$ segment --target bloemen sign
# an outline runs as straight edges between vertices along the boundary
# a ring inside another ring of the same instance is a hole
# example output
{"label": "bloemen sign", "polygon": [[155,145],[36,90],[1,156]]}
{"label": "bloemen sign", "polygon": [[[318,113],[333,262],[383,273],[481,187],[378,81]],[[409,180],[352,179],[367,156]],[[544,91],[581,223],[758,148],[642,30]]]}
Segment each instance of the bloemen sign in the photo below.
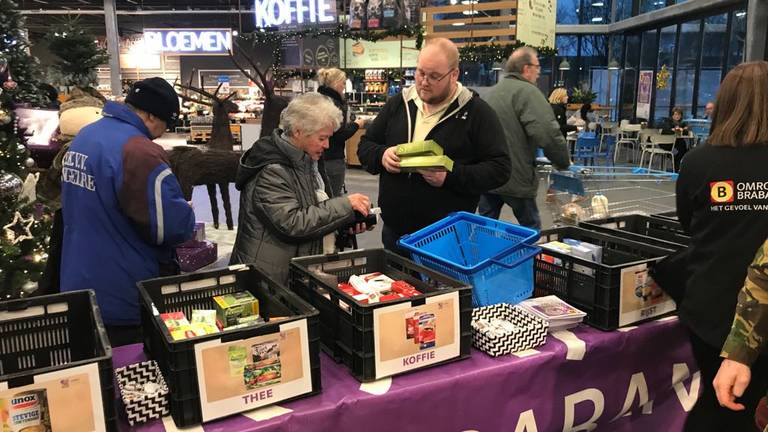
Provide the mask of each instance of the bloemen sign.
{"label": "bloemen sign", "polygon": [[154,52],[176,53],[182,55],[218,54],[225,55],[231,50],[232,44],[232,35],[230,29],[144,29],[144,42],[147,49]]}

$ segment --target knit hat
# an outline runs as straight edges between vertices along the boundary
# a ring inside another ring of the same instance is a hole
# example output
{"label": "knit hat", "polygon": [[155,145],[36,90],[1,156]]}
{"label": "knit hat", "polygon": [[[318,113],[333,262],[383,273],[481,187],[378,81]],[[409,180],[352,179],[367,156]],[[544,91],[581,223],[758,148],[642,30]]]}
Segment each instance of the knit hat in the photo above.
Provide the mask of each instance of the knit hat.
{"label": "knit hat", "polygon": [[166,80],[159,77],[154,77],[138,81],[131,87],[130,91],[125,100],[125,102],[137,108],[152,114],[165,121],[169,127],[173,123],[178,119],[180,109],[177,94],[173,88]]}

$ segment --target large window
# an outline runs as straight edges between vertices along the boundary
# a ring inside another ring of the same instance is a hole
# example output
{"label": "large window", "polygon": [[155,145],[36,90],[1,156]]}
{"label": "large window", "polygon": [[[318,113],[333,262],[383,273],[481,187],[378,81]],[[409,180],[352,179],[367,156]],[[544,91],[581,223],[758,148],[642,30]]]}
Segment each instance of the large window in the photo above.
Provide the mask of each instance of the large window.
{"label": "large window", "polygon": [[696,70],[699,58],[701,33],[701,21],[697,20],[681,24],[680,28],[676,74],[675,105],[683,109],[686,117],[694,115],[693,111],[694,95],[694,87],[696,76]]}
{"label": "large window", "polygon": [[732,16],[729,48],[728,55],[727,70],[731,69],[735,66],[742,62],[745,57],[746,19],[746,11],[742,9],[734,12]]}
{"label": "large window", "polygon": [[640,0],[640,6],[639,10],[640,14],[664,8],[666,5],[666,0]]}
{"label": "large window", "polygon": [[697,117],[703,116],[706,103],[714,100],[722,78],[723,59],[726,47],[727,25],[727,13],[706,18],[704,22],[704,31],[701,58],[701,68],[699,74],[699,84],[697,110]]}
{"label": "large window", "polygon": [[626,52],[624,66],[622,73],[622,93],[621,100],[620,117],[624,119],[635,119],[636,84],[637,86],[640,51],[640,35],[631,35],[626,37]]}
{"label": "large window", "polygon": [[633,0],[614,0],[616,3],[616,20],[618,21],[630,18],[632,16]]}
{"label": "large window", "polygon": [[580,0],[557,0],[556,22],[559,24],[579,24]]}
{"label": "large window", "polygon": [[[558,35],[556,38],[556,46],[558,54],[554,64],[555,81],[569,88],[577,85],[579,73],[579,40],[577,35]],[[563,60],[567,60],[570,66],[570,70],[558,70]]]}
{"label": "large window", "polygon": [[[666,70],[668,75],[664,81],[659,80],[658,78],[654,79],[655,95],[653,102],[654,109],[653,113],[654,123],[658,123],[663,119],[668,117],[671,109],[671,94],[674,75],[675,71],[674,64],[674,57],[677,26],[672,25],[661,29],[659,40],[659,45],[657,71],[661,71]],[[657,73],[657,77],[662,74]]]}
{"label": "large window", "polygon": [[581,22],[583,24],[604,24],[609,23],[610,19],[611,4],[611,0],[583,0]]}

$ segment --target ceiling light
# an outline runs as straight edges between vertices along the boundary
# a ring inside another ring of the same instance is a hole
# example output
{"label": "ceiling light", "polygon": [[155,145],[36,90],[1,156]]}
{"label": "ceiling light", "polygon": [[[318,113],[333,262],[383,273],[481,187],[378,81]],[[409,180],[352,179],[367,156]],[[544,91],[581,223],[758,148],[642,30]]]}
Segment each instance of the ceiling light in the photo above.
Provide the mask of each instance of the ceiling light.
{"label": "ceiling light", "polygon": [[601,17],[594,17],[590,20],[593,22],[602,22],[603,20],[603,18]]}
{"label": "ceiling light", "polygon": [[743,18],[746,14],[746,12],[744,11],[740,11],[735,14],[735,16],[739,18]]}
{"label": "ceiling light", "polygon": [[455,22],[457,23],[452,23],[452,26],[463,26],[466,24],[463,22]]}
{"label": "ceiling light", "polygon": [[233,30],[232,33],[233,36],[238,36],[238,34],[239,34],[237,30]]}
{"label": "ceiling light", "polygon": [[461,14],[468,15],[472,15],[479,14],[479,12],[474,10],[466,10],[461,12],[463,13]]}
{"label": "ceiling light", "polygon": [[48,4],[48,1],[42,0],[32,0],[35,2],[43,4]]}
{"label": "ceiling light", "polygon": [[570,70],[571,67],[569,62],[565,59],[563,59],[563,60],[559,65],[558,69],[562,71],[569,70]]}
{"label": "ceiling light", "polygon": [[615,59],[611,59],[611,60],[608,64],[607,68],[610,70],[619,70],[620,68],[620,64]]}
{"label": "ceiling light", "polygon": [[599,2],[592,3],[592,6],[595,7],[603,7],[605,5],[604,2],[601,1]]}

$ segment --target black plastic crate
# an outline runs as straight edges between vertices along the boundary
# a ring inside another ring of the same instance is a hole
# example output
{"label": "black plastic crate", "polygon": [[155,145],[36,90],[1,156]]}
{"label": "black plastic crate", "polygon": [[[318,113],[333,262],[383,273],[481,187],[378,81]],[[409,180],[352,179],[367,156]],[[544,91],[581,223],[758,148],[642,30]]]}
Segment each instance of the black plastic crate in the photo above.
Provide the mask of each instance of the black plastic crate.
{"label": "black plastic crate", "polygon": [[685,233],[680,223],[675,220],[635,214],[581,222],[579,226],[592,230],[667,249],[675,251],[690,245],[691,237]]}
{"label": "black plastic crate", "polygon": [[[348,367],[355,378],[362,382],[376,380],[376,361],[374,353],[374,309],[410,302],[414,306],[424,305],[428,297],[457,291],[459,299],[460,341],[459,356],[446,361],[429,365],[433,366],[469,357],[472,340],[471,324],[472,304],[472,294],[470,286],[383,249],[371,249],[346,252],[330,255],[320,255],[293,259],[290,266],[290,284],[292,289],[320,310],[322,348],[338,362],[342,362]],[[312,269],[319,269],[338,278],[338,283],[347,282],[350,276],[376,272],[380,272],[396,280],[404,280],[423,293],[419,296],[371,304],[360,304],[345,292],[338,290],[336,284],[323,280],[314,273]]]}
{"label": "black plastic crate", "polygon": [[4,302],[0,302],[0,333],[2,340],[0,347],[0,382],[7,383],[9,390],[33,384],[35,376],[95,363],[98,365],[101,394],[92,396],[102,400],[106,430],[117,431],[112,359],[112,351],[93,291],[76,291]]}
{"label": "black plastic crate", "polygon": [[[621,300],[621,282],[622,270],[643,264],[650,267],[671,252],[670,250],[578,227],[563,227],[542,231],[539,244],[562,240],[568,238],[598,245],[603,248],[602,263],[597,263],[543,247],[542,252],[535,260],[535,285],[534,296],[555,295],[587,313],[585,322],[600,329],[611,330],[618,328],[622,309]],[[638,322],[656,318],[661,315],[654,315],[632,322]],[[547,262],[548,256],[560,262],[556,263]],[[658,298],[665,298],[663,293],[655,291],[660,293]]]}
{"label": "black plastic crate", "polygon": [[661,218],[673,220],[678,220],[677,210],[673,210],[675,211],[671,211],[653,214],[650,216]]}
{"label": "black plastic crate", "polygon": [[[296,397],[276,400],[272,403],[281,402],[319,393],[321,389],[319,354],[319,320],[317,310],[287,289],[280,286],[253,266],[237,265],[228,268],[149,280],[138,283],[141,300],[141,319],[143,328],[145,349],[158,364],[169,386],[171,414],[177,426],[182,427],[200,423],[202,419],[202,409],[200,403],[200,387],[198,382],[195,349],[196,344],[219,339],[223,342],[230,342],[279,332],[279,325],[306,319],[308,338],[312,390]],[[175,341],[158,314],[181,311],[189,318],[194,309],[215,309],[213,297],[237,291],[250,291],[259,301],[260,315],[266,319],[273,317],[290,317],[278,321]]]}

